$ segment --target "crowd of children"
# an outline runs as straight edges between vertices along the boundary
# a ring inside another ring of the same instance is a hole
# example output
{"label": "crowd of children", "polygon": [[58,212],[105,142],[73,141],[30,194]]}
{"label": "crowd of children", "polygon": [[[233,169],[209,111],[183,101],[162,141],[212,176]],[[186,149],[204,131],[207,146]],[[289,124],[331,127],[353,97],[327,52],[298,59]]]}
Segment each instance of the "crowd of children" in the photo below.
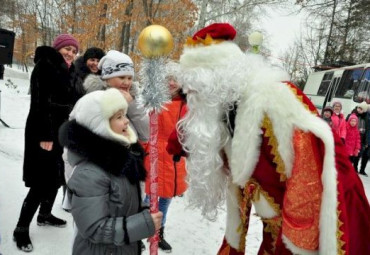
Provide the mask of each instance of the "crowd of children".
{"label": "crowd of children", "polygon": [[[342,105],[339,101],[332,103],[332,106],[328,106],[323,109],[321,117],[332,127],[333,131],[337,133],[345,145],[351,161],[356,171],[360,174],[366,176],[365,170],[369,157],[370,133],[370,128],[369,124],[370,116],[368,112],[368,106],[366,102],[362,102],[355,107],[350,114],[349,113],[345,119],[342,110]],[[361,166],[359,171],[358,169],[358,164],[361,158]]]}

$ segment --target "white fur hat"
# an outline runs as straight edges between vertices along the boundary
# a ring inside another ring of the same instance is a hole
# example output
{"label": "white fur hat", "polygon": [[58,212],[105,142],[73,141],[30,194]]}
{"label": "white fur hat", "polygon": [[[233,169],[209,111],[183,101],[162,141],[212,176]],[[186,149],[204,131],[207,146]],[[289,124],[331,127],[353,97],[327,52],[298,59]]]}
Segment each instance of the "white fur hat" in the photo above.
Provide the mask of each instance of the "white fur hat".
{"label": "white fur hat", "polygon": [[112,116],[120,110],[124,110],[125,115],[127,111],[128,104],[123,95],[116,88],[111,88],[104,91],[95,91],[87,94],[80,99],[79,99],[70,115],[70,119],[75,119],[77,123],[83,126],[98,135],[110,140],[117,141],[124,144],[129,144],[136,143],[137,137],[132,129],[128,126],[127,133],[128,131],[128,136],[120,135],[112,131],[109,120]]}
{"label": "white fur hat", "polygon": [[111,50],[99,61],[98,66],[99,69],[103,71],[101,75],[103,80],[107,80],[106,79],[128,75],[134,76],[134,68],[132,59],[127,55],[121,52],[115,50]]}
{"label": "white fur hat", "polygon": [[364,101],[362,102],[361,103],[356,106],[359,107],[365,112],[368,110],[368,104]]}

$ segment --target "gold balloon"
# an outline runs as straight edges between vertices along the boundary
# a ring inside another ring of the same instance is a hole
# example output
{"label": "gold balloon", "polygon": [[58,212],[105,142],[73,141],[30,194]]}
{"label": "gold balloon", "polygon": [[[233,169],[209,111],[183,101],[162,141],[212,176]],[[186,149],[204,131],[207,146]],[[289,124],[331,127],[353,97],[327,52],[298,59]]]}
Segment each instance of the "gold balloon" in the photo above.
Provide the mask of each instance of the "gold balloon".
{"label": "gold balloon", "polygon": [[173,38],[171,34],[165,27],[158,25],[150,25],[142,30],[139,36],[138,41],[138,47],[142,54],[143,55],[148,58],[153,58],[163,56],[169,54],[173,48]]}

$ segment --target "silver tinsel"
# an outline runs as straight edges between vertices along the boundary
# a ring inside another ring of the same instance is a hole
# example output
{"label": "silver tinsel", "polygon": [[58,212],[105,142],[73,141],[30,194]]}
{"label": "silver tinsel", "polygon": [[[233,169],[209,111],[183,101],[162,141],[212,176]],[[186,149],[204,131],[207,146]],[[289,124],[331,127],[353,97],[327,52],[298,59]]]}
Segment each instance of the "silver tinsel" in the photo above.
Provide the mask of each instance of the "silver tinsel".
{"label": "silver tinsel", "polygon": [[139,73],[140,81],[142,88],[142,93],[138,96],[138,101],[148,112],[153,110],[158,113],[164,108],[163,105],[170,102],[171,98],[166,79],[166,63],[164,57],[160,57],[158,58],[144,59],[141,65]]}

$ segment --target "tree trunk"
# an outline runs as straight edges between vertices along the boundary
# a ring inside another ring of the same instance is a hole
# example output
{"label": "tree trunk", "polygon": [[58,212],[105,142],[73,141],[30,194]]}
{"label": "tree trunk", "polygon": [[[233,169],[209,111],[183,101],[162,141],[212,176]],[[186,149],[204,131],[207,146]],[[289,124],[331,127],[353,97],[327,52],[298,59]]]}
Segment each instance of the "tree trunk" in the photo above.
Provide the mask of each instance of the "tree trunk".
{"label": "tree trunk", "polygon": [[132,14],[133,6],[133,0],[130,0],[125,10],[125,17],[127,20],[123,22],[122,27],[121,34],[119,42],[119,46],[118,48],[124,51],[124,53],[128,54],[129,50],[130,35],[131,25]]}
{"label": "tree trunk", "polygon": [[199,18],[198,29],[203,28],[205,25],[207,10],[208,0],[202,0],[200,12]]}
{"label": "tree trunk", "polygon": [[330,27],[327,42],[326,48],[325,51],[323,63],[327,63],[329,55],[329,49],[331,41],[332,34],[333,30],[335,14],[337,5],[337,0],[334,0],[333,3],[332,16],[331,14]]}
{"label": "tree trunk", "polygon": [[[350,25],[352,18],[352,12],[353,0],[351,0],[350,3],[347,13],[347,18],[345,22],[344,36],[343,34],[343,36],[341,48],[339,56],[342,60],[346,59],[345,55],[348,51],[347,46],[347,39],[351,25]],[[349,60],[348,58],[347,61]]]}
{"label": "tree trunk", "polygon": [[[100,42],[101,40],[101,47],[104,48],[105,48],[106,34],[106,24],[102,24],[99,30],[98,39]],[[107,4],[104,4],[103,8],[103,12],[100,17],[101,19],[105,19],[107,14],[107,10],[108,8]]]}

